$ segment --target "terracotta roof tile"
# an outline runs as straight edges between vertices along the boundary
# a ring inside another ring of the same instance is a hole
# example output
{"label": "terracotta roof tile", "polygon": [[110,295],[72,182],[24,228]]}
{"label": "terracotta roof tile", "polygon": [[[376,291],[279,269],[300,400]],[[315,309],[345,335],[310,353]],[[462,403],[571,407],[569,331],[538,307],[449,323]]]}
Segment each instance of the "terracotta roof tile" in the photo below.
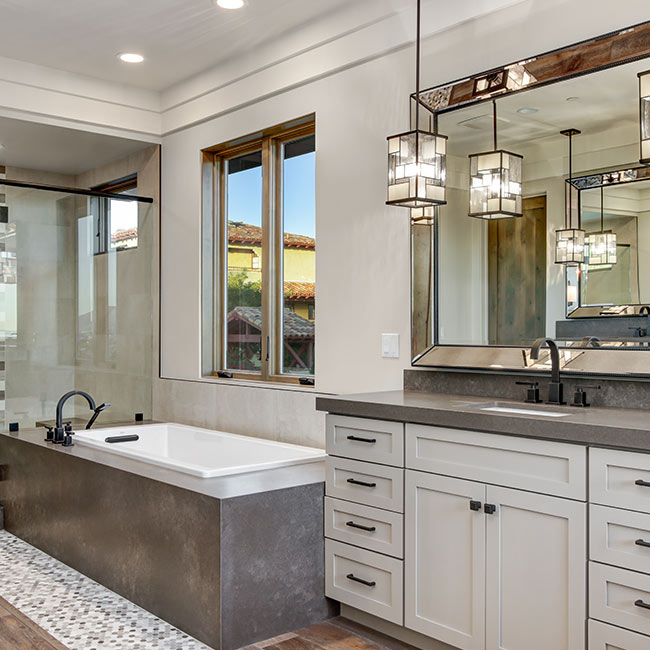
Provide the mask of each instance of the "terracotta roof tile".
{"label": "terracotta roof tile", "polygon": [[[228,221],[228,231],[229,243],[237,243],[253,245],[261,245],[262,241],[262,228],[254,225],[238,222]],[[315,241],[313,238],[298,234],[285,233],[284,238],[284,246],[290,248],[296,248],[315,249]]]}
{"label": "terracotta roof tile", "polygon": [[[285,308],[284,311],[284,337],[288,339],[313,339],[314,335],[315,327],[314,323]],[[228,315],[228,321],[241,320],[248,323],[256,329],[261,330],[262,326],[262,322],[261,307],[247,307],[237,306]]]}
{"label": "terracotta roof tile", "polygon": [[137,229],[133,229],[121,230],[111,234],[111,240],[114,242],[122,241],[137,238],[138,234]]}
{"label": "terracotta roof tile", "polygon": [[286,281],[284,284],[284,294],[285,298],[297,300],[301,299],[306,300],[315,298],[315,283],[311,282],[300,282]]}

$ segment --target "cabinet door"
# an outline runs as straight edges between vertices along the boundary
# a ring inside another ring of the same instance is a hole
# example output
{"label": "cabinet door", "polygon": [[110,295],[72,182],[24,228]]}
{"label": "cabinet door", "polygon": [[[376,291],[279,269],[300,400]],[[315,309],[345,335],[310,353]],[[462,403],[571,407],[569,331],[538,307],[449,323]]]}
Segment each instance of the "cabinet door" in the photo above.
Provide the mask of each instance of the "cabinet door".
{"label": "cabinet door", "polygon": [[586,505],[581,503],[516,490],[487,486],[487,503],[497,505],[494,514],[487,515],[486,628],[486,650],[571,650],[583,648],[586,611]]}
{"label": "cabinet door", "polygon": [[470,501],[485,502],[485,484],[411,471],[406,471],[405,560],[405,626],[463,650],[485,650],[485,516],[482,510],[470,510]]}

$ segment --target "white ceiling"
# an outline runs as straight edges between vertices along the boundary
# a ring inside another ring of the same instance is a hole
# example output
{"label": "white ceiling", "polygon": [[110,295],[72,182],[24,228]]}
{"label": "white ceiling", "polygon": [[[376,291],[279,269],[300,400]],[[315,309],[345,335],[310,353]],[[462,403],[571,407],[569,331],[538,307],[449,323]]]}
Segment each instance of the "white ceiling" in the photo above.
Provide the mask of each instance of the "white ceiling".
{"label": "white ceiling", "polygon": [[75,175],[122,158],[151,145],[144,142],[117,137],[0,117],[0,161],[0,165],[6,164],[15,167]]}
{"label": "white ceiling", "polygon": [[[347,29],[354,29],[364,21],[414,3],[409,0],[248,0],[245,8],[234,11],[220,9],[210,0],[25,0],[0,0],[1,31],[0,56],[46,66],[111,81],[159,91],[210,68],[251,56],[280,39],[291,41],[299,33],[322,21],[330,20],[338,13],[353,14],[353,22],[347,24]],[[132,65],[121,63],[116,55],[124,51],[140,53],[146,57],[144,64]]]}

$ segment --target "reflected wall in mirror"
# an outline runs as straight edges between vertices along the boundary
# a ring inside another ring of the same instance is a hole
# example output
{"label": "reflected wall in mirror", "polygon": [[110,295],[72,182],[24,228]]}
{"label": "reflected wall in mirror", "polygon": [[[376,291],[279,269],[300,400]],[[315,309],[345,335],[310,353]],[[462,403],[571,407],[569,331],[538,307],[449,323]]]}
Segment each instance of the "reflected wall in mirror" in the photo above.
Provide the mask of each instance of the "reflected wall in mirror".
{"label": "reflected wall in mirror", "polygon": [[[493,149],[494,122],[491,101],[476,101],[438,110],[437,121],[439,132],[447,135],[447,204],[440,207],[435,226],[413,225],[413,355],[416,362],[430,349],[441,346],[506,346],[529,347],[537,337],[563,338],[572,346],[585,335],[600,335],[584,326],[572,333],[563,324],[583,316],[581,308],[597,305],[596,318],[605,318],[604,309],[619,305],[638,305],[627,314],[638,318],[638,306],[650,302],[650,179],[633,183],[611,184],[604,188],[601,226],[600,187],[573,191],[567,182],[569,170],[567,139],[560,132],[572,127],[582,132],[573,138],[573,177],[579,177],[639,167],[639,98],[638,73],[650,68],[648,58],[497,96],[498,148],[522,155],[523,216],[489,221],[470,217],[470,155]],[[555,231],[581,225],[586,234],[590,255],[580,267],[555,264]],[[635,331],[636,321],[627,323],[617,336],[600,332],[614,345],[646,345]],[[606,235],[617,234],[615,247],[611,236],[602,238],[616,253],[616,262],[602,256],[602,241],[595,235],[604,231]],[[647,57],[650,45],[645,43],[643,56]]]}

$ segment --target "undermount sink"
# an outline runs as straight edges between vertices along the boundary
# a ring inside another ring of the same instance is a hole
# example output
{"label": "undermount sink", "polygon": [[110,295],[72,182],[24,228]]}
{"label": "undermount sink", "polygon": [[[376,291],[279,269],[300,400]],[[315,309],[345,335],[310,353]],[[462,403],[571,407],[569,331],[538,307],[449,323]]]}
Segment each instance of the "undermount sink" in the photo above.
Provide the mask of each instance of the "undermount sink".
{"label": "undermount sink", "polygon": [[545,406],[530,406],[532,407],[521,406],[508,402],[484,402],[486,403],[467,404],[460,407],[469,410],[477,410],[496,413],[519,415],[529,415],[553,418],[569,417],[570,413],[550,410]]}

